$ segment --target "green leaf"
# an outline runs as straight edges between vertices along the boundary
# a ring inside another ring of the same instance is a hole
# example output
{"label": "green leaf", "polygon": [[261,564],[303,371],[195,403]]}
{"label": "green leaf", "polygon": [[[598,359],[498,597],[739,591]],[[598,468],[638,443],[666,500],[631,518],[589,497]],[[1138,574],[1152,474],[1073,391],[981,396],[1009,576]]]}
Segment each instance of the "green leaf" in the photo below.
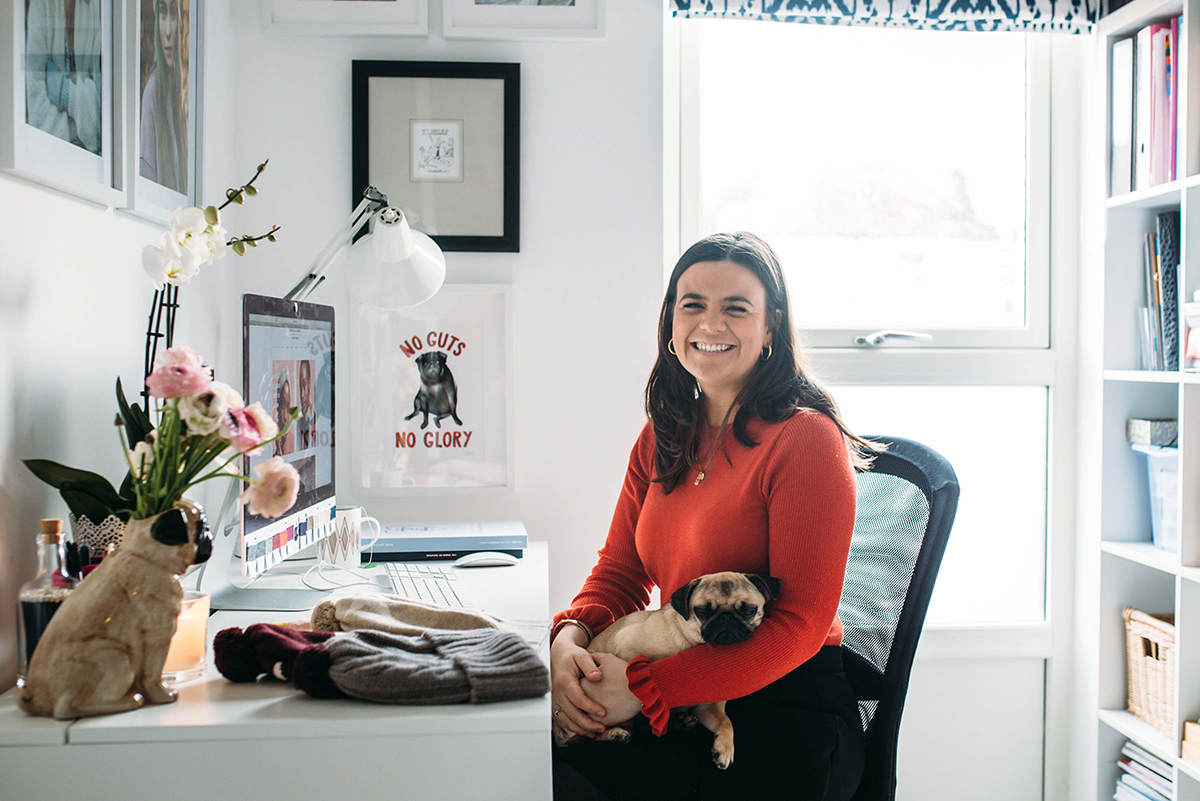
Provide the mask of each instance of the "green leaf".
{"label": "green leaf", "polygon": [[238,192],[232,199],[233,203],[240,205],[244,203],[244,199],[242,193]]}
{"label": "green leaf", "polygon": [[217,225],[219,221],[219,214],[218,209],[214,206],[210,205],[204,208],[205,214],[205,218],[209,225]]}
{"label": "green leaf", "polygon": [[247,239],[246,241],[246,245],[253,248],[258,246],[254,239]]}
{"label": "green leaf", "polygon": [[32,459],[24,460],[25,464],[36,477],[53,487],[60,488],[69,483],[77,484],[90,487],[94,486],[105,485],[111,490],[111,486],[104,477],[94,473],[62,465],[53,461]]}
{"label": "green leaf", "polygon": [[60,493],[66,497],[66,493],[82,493],[90,496],[108,509],[110,514],[125,505],[124,501],[107,481],[102,479],[102,483],[90,482],[66,482],[60,488]]}
{"label": "green leaf", "polygon": [[248,185],[243,188],[246,194],[252,197],[257,196],[258,192],[257,188],[251,185]]}
{"label": "green leaf", "polygon": [[133,474],[127,471],[118,493],[121,499],[131,506],[135,506],[137,501],[136,494],[133,488]]}
{"label": "green leaf", "polygon": [[237,195],[237,190],[230,188],[226,190],[226,197],[232,199],[236,193]]}
{"label": "green leaf", "polygon": [[245,255],[245,245],[241,240],[237,240],[232,243],[232,249],[236,255],[241,256]]}
{"label": "green leaf", "polygon": [[269,234],[266,239],[270,242],[277,242],[277,239],[274,234]]}
{"label": "green leaf", "polygon": [[73,514],[79,517],[86,517],[94,523],[99,524],[107,517],[116,511],[115,507],[111,508],[87,493],[69,489],[62,489],[61,495]]}
{"label": "green leaf", "polygon": [[128,444],[132,447],[138,442],[145,440],[154,427],[142,408],[135,404],[131,406],[126,399],[120,379],[118,378],[116,384],[116,393],[121,415],[125,421],[125,427]]}

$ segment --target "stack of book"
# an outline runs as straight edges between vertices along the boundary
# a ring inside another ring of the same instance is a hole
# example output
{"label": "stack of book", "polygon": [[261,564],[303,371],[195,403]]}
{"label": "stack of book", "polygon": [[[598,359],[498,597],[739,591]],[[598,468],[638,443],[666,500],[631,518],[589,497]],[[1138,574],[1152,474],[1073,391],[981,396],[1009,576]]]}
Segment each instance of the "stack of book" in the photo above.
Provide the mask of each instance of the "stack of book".
{"label": "stack of book", "polygon": [[1128,742],[1123,746],[1118,764],[1122,772],[1117,782],[1114,797],[1115,801],[1175,801],[1175,792],[1171,765],[1153,756],[1132,742]]}
{"label": "stack of book", "polygon": [[1158,213],[1156,220],[1156,232],[1146,234],[1143,251],[1144,282],[1146,293],[1146,304],[1140,311],[1139,324],[1142,370],[1179,370],[1179,307],[1178,286],[1180,214],[1176,211]]}
{"label": "stack of book", "polygon": [[1175,180],[1178,176],[1177,167],[1185,162],[1179,154],[1183,144],[1178,135],[1178,43],[1181,18],[1175,17],[1165,22],[1147,26],[1132,37],[1114,42],[1112,56],[1111,105],[1112,111],[1110,196],[1114,196]]}

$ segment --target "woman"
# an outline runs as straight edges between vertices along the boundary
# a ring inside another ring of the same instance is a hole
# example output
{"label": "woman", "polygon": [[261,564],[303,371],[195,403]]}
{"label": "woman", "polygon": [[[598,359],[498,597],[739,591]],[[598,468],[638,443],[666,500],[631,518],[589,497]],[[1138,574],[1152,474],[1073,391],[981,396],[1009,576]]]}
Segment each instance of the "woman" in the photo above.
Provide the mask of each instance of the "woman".
{"label": "woman", "polygon": [[25,57],[26,123],[98,155],[102,147],[102,87],[107,76],[102,72],[102,39],[101,0],[33,0],[27,3]]}
{"label": "woman", "polygon": [[298,364],[299,414],[295,427],[297,434],[297,450],[307,450],[312,444],[311,440],[315,421],[313,410],[312,389],[312,362],[308,360],[300,360]]}
{"label": "woman", "polygon": [[184,75],[182,45],[186,26],[181,24],[181,0],[154,0],[153,27],[154,58],[152,68],[143,90],[141,111],[139,173],[143,177],[182,194],[188,193],[187,170],[187,110],[184,106]]}
{"label": "woman", "polygon": [[[288,372],[286,367],[279,373],[275,409],[276,424],[281,431],[286,429],[290,420],[290,410],[292,406],[290,383]],[[293,436],[294,432],[289,430],[285,435],[275,440],[273,456],[283,456],[292,453],[294,440]]]}
{"label": "woman", "polygon": [[[589,738],[614,723],[644,712],[656,737],[643,734],[630,745],[586,742],[555,751],[556,799],[638,799],[769,797],[843,801],[853,794],[862,772],[863,738],[857,704],[841,668],[841,625],[836,616],[855,516],[855,468],[867,469],[871,446],[845,429],[832,398],[808,375],[795,349],[789,300],[778,258],[767,244],[750,233],[708,236],[685,251],[672,273],[660,317],[658,358],[646,388],[647,423],[633,449],[623,489],[600,559],[570,608],[556,616],[551,652],[553,715],[567,729]],[[782,593],[754,634],[746,642],[724,645],[705,644],[653,663],[640,656],[627,663],[611,655],[587,653],[589,639],[620,616],[645,607],[656,584],[663,599],[696,576],[723,571],[768,574],[782,580]],[[711,761],[712,733],[700,728],[664,736],[670,708],[724,700],[734,727],[735,762],[722,772]]]}

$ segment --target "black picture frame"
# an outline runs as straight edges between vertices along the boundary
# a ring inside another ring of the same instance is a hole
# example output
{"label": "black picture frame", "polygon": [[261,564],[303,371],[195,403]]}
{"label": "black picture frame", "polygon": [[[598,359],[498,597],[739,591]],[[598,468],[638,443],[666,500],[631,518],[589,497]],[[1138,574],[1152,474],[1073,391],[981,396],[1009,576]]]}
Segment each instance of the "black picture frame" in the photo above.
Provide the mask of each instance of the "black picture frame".
{"label": "black picture frame", "polygon": [[[367,186],[375,185],[383,194],[394,193],[396,188],[373,183],[370,173],[370,155],[369,82],[371,78],[499,79],[503,81],[503,227],[501,235],[430,235],[443,251],[502,252],[519,252],[520,63],[399,61],[385,60],[353,60],[352,65],[352,208],[359,203]],[[389,194],[389,201],[398,208],[404,209],[404,198]],[[422,231],[419,219],[414,228]]]}

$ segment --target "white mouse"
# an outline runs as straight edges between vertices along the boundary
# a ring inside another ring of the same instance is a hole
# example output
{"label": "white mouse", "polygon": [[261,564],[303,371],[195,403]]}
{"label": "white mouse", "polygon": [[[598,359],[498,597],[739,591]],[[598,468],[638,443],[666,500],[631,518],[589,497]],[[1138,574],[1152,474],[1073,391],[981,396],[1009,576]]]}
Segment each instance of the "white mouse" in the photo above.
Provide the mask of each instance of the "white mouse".
{"label": "white mouse", "polygon": [[486,551],[467,554],[459,558],[453,563],[455,567],[479,567],[502,566],[512,566],[518,564],[519,558],[507,553]]}

